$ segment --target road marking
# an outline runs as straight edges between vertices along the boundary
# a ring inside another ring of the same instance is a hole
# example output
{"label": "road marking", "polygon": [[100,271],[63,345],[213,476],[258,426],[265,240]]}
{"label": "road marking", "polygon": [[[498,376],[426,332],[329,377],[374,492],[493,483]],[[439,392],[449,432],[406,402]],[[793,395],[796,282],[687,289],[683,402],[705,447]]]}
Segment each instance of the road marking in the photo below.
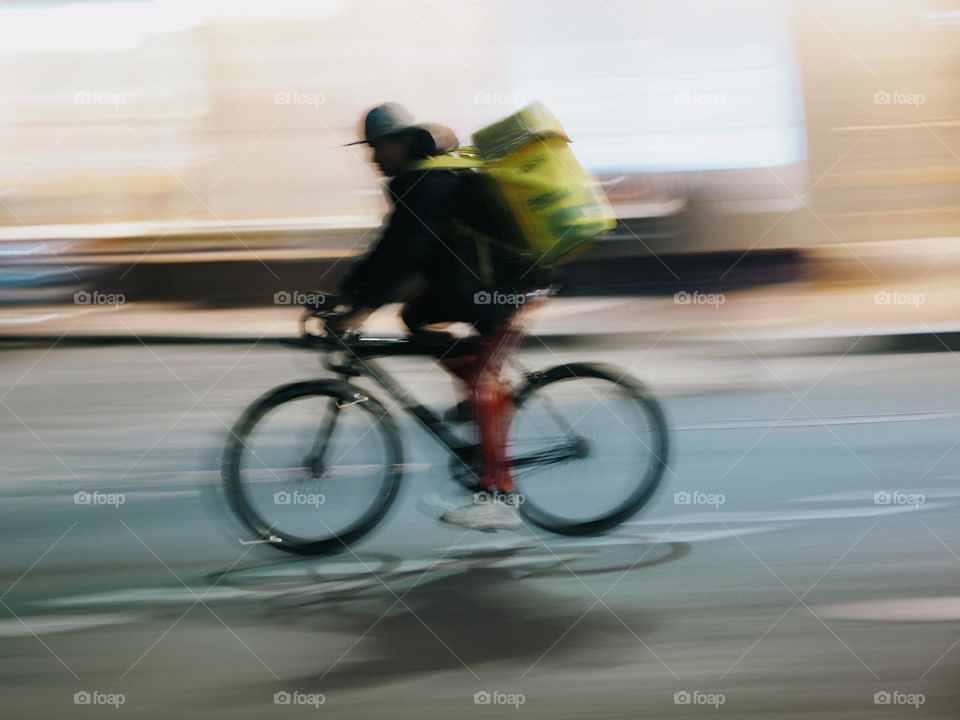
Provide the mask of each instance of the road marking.
{"label": "road marking", "polygon": [[36,603],[39,607],[62,608],[96,607],[114,605],[190,604],[202,596],[204,601],[259,600],[275,597],[288,597],[304,593],[324,595],[359,588],[379,586],[383,582],[419,577],[422,573],[437,573],[470,569],[524,569],[549,568],[561,563],[600,558],[610,546],[636,547],[655,545],[667,547],[686,538],[709,540],[743,534],[762,532],[772,528],[754,527],[740,530],[675,533],[669,539],[655,534],[638,534],[589,540],[569,540],[551,544],[549,551],[544,551],[539,540],[525,538],[519,543],[510,543],[518,552],[512,555],[501,546],[491,545],[457,548],[455,553],[432,557],[386,562],[375,556],[369,559],[334,561],[324,559],[312,563],[303,561],[253,568],[240,574],[247,584],[243,587],[227,586],[181,588],[133,588],[44,600]]}
{"label": "road marking", "polygon": [[244,598],[256,593],[239,588],[223,587],[204,588],[199,587],[194,589],[182,588],[134,588],[46,600],[35,604],[42,607],[80,607],[113,604],[149,604],[193,602],[202,597],[206,601]]}
{"label": "road marking", "polygon": [[47,321],[61,317],[62,315],[58,313],[31,316],[11,317],[0,317],[0,325],[20,325],[47,322]]}
{"label": "road marking", "polygon": [[960,622],[960,596],[947,596],[945,597],[919,597],[846,603],[817,606],[814,611],[818,616],[831,619],[862,621],[889,622]]}
{"label": "road marking", "polygon": [[[769,525],[744,528],[727,528],[703,530],[693,530],[662,533],[623,534],[598,537],[587,540],[555,540],[548,543],[551,549],[567,551],[586,550],[603,547],[618,547],[642,544],[650,545],[683,542],[693,543],[727,539],[750,534],[780,530],[783,525]],[[457,546],[457,552],[503,551],[512,549],[535,548],[541,545],[539,541],[522,540],[511,543],[463,546]],[[640,525],[644,523],[629,523],[629,525]]]}
{"label": "road marking", "polygon": [[141,616],[126,614],[103,614],[99,615],[58,615],[27,617],[0,621],[0,637],[19,637],[69,632],[136,622]]}
{"label": "road marking", "polygon": [[[110,492],[124,496],[124,502],[131,500],[170,500],[188,497],[195,497],[200,495],[200,491],[196,490],[164,491],[141,491],[125,492],[121,490],[110,490]],[[68,495],[35,495],[9,496],[1,497],[4,503],[16,501],[45,502],[52,502],[68,504],[74,504],[74,494]],[[106,492],[106,490],[97,490],[101,492]]]}
{"label": "road marking", "polygon": [[960,417],[960,411],[930,411],[921,412],[875,415],[828,416],[818,418],[787,418],[779,420],[775,418],[739,419],[710,421],[698,424],[672,427],[671,430],[682,431],[735,429],[817,427],[821,426],[871,424],[941,420],[952,417]]}
{"label": "road marking", "polygon": [[768,525],[766,526],[757,526],[746,528],[694,531],[674,531],[661,534],[650,534],[648,538],[664,543],[695,543],[729,539],[747,535],[775,531],[784,529],[785,525]]}
{"label": "road marking", "polygon": [[[797,503],[809,502],[813,503],[826,502],[824,503],[851,501],[873,502],[876,491],[860,491],[843,491],[786,500],[786,502]],[[936,490],[910,489],[909,494],[921,495],[926,499],[947,499],[960,498],[960,490]],[[891,483],[891,491],[893,488],[894,483]],[[909,492],[904,489],[904,493]]]}
{"label": "road marking", "polygon": [[624,524],[633,527],[664,525],[738,523],[769,522],[799,522],[815,520],[865,518],[917,512],[953,506],[957,503],[926,503],[917,507],[910,505],[844,508],[803,511],[757,511],[697,513],[667,516],[661,519],[629,523]]}

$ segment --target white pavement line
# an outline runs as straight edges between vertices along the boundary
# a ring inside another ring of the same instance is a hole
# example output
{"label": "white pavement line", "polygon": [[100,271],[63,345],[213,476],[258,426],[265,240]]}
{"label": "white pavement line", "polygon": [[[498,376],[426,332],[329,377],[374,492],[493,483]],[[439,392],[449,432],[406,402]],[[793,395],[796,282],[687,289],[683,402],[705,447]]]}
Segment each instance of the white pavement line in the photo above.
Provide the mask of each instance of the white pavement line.
{"label": "white pavement line", "polygon": [[885,622],[960,622],[960,596],[946,596],[942,597],[915,597],[822,605],[816,606],[816,613],[827,618],[841,620]]}
{"label": "white pavement line", "polygon": [[[161,471],[129,475],[125,478],[133,486],[141,486],[145,483],[152,485],[195,485],[200,481],[208,481],[219,482],[222,477],[222,471],[218,468],[209,470]],[[433,464],[428,462],[402,463],[399,468],[406,472],[414,472],[432,469]]]}
{"label": "white pavement line", "polygon": [[29,637],[85,630],[123,624],[130,624],[140,620],[142,616],[127,614],[101,614],[99,615],[59,615],[37,616],[21,616],[20,620],[6,620],[0,621],[0,637],[10,638],[15,637]]}
{"label": "white pavement line", "polygon": [[[739,528],[679,531],[662,533],[617,535],[603,536],[589,539],[551,540],[547,546],[552,550],[559,552],[591,551],[595,549],[632,546],[637,547],[654,544],[665,544],[679,542],[702,542],[726,539],[743,535],[777,531],[784,528],[783,523]],[[541,543],[525,540],[512,540],[514,541],[462,546],[458,550],[472,552],[502,552],[506,550],[536,549]],[[628,525],[660,524],[658,521],[650,523],[631,523]]]}
{"label": "white pavement line", "polygon": [[45,322],[66,316],[62,313],[48,313],[50,314],[28,316],[12,317],[4,317],[0,316],[0,326],[13,325],[26,325]]}
{"label": "white pavement line", "polygon": [[[200,490],[173,490],[171,491],[146,491],[116,492],[124,497],[124,504],[129,501],[162,501],[166,500],[170,501],[188,497],[196,497],[201,495]],[[5,503],[18,502],[65,504],[71,504],[75,502],[73,494],[35,494],[31,495],[9,496],[0,496],[0,500]]]}
{"label": "white pavement line", "polygon": [[927,503],[917,506],[909,505],[842,508],[804,511],[768,511],[764,510],[735,512],[696,513],[668,516],[659,519],[628,523],[623,526],[639,527],[663,525],[706,524],[753,522],[765,523],[860,518],[865,518],[917,512],[954,506],[958,503],[942,503]]}
{"label": "white pavement line", "polygon": [[206,588],[167,588],[147,587],[78,595],[41,601],[35,604],[40,607],[93,607],[107,605],[136,605],[177,604],[187,602],[194,603],[199,595],[214,601],[223,600],[244,599],[252,596],[263,597],[263,593],[246,589],[226,587]]}
{"label": "white pavement line", "polygon": [[[789,499],[784,502],[797,503],[827,503],[856,501],[872,503],[876,494],[874,490],[861,490],[857,491],[844,491]],[[916,489],[905,485],[897,490],[914,495],[921,495],[926,499],[949,499],[960,498],[960,490],[925,489],[921,488]],[[891,483],[890,491],[894,489],[895,483]]]}
{"label": "white pavement line", "polygon": [[730,528],[713,531],[678,531],[666,533],[660,537],[662,543],[696,543],[730,539],[758,533],[773,532],[784,529],[788,525],[767,525],[736,529]]}
{"label": "white pavement line", "polygon": [[786,418],[780,419],[772,418],[719,420],[684,426],[673,426],[671,430],[680,431],[729,429],[817,427],[825,425],[848,425],[909,422],[932,420],[941,420],[952,417],[960,417],[960,411],[933,411],[895,414],[850,416],[827,416],[820,419],[810,418]]}

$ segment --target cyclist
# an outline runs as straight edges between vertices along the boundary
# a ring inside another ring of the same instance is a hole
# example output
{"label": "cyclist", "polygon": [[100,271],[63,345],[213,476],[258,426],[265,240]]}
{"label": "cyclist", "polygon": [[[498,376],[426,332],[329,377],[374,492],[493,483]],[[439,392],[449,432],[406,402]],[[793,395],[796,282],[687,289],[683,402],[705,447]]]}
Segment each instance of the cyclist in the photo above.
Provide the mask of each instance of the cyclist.
{"label": "cyclist", "polygon": [[[457,148],[455,133],[441,125],[415,124],[407,110],[394,103],[385,103],[367,111],[363,123],[364,139],[351,144],[367,143],[373,150],[373,159],[384,176],[391,178],[387,187],[392,207],[377,245],[351,268],[340,290],[350,311],[327,324],[335,332],[359,327],[374,310],[387,303],[401,300],[412,279],[418,279],[419,291],[403,305],[401,317],[414,338],[428,345],[447,370],[464,383],[469,395],[452,413],[475,420],[478,427],[483,463],[481,487],[472,504],[445,512],[441,520],[462,526],[485,529],[509,529],[521,526],[516,507],[509,499],[515,488],[505,450],[512,406],[508,385],[500,378],[504,360],[521,338],[520,317],[525,291],[544,286],[555,280],[516,257],[492,251],[488,273],[481,272],[481,251],[476,242],[457,232],[453,221],[466,219],[476,227],[489,218],[479,203],[468,176],[445,170],[423,170],[412,167],[419,160]],[[457,322],[471,323],[479,337],[471,342],[458,342],[444,327]]]}

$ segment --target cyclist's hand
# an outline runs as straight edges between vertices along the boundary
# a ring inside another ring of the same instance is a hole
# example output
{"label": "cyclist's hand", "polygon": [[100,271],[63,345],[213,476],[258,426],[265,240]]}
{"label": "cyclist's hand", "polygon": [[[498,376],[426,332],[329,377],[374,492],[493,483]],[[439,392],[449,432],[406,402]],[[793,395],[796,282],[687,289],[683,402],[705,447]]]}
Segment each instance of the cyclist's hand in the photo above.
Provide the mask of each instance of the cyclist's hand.
{"label": "cyclist's hand", "polygon": [[340,334],[348,330],[359,328],[365,321],[373,311],[368,308],[353,308],[344,313],[330,316],[325,320],[326,327],[331,333]]}

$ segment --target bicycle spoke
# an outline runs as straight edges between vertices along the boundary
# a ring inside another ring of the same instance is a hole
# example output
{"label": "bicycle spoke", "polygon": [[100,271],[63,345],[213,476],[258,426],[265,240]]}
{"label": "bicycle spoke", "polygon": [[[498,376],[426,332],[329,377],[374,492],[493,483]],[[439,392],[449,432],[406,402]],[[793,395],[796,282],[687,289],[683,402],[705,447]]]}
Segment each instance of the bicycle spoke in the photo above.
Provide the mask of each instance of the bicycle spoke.
{"label": "bicycle spoke", "polygon": [[343,542],[370,530],[393,500],[399,475],[399,445],[394,427],[376,400],[338,406],[339,395],[327,392],[324,382],[291,385],[302,392],[288,395],[279,387],[276,401],[270,394],[247,412],[254,418],[237,432],[228,471],[228,485],[232,490],[231,499],[242,520],[262,537],[279,536],[283,550],[315,553],[342,550]]}
{"label": "bicycle spoke", "polygon": [[527,516],[548,529],[563,533],[568,528],[605,527],[607,522],[616,523],[624,513],[631,513],[644,502],[659,480],[663,462],[656,451],[666,439],[658,412],[652,404],[640,398],[630,385],[620,382],[620,375],[581,365],[586,377],[580,377],[573,367],[561,366],[561,375],[550,377],[549,373],[521,399],[514,420],[511,441],[511,455],[515,460],[514,479],[525,500],[524,511]]}

